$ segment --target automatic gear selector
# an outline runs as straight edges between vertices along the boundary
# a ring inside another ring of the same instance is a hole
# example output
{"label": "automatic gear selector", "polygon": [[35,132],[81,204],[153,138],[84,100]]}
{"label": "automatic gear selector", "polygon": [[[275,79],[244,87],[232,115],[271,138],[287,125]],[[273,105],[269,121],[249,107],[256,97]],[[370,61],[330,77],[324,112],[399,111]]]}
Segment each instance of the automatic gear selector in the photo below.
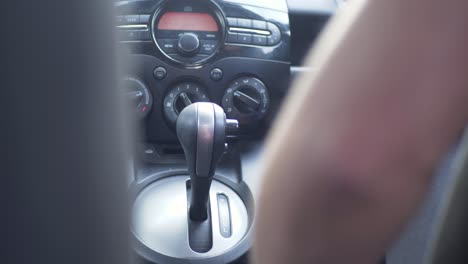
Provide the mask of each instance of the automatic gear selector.
{"label": "automatic gear selector", "polygon": [[179,140],[185,153],[186,158],[191,181],[190,218],[195,221],[203,221],[207,219],[207,207],[210,185],[218,162],[225,150],[226,131],[227,125],[233,126],[237,127],[237,120],[227,120],[222,108],[215,104],[211,103],[195,103],[185,108],[180,114],[178,118],[176,127]]}
{"label": "automatic gear selector", "polygon": [[141,188],[135,192],[137,193],[133,208],[132,230],[137,242],[137,250],[145,259],[155,263],[227,263],[245,254],[250,247],[251,226],[253,216],[252,209],[245,205],[252,199],[250,191],[244,182],[236,183],[217,177],[215,173],[217,164],[225,151],[226,136],[236,130],[238,125],[236,120],[229,120],[221,107],[215,104],[203,102],[190,105],[181,112],[177,120],[176,128],[178,138],[186,156],[188,176],[180,172],[175,172],[157,175],[150,181],[140,184]]}

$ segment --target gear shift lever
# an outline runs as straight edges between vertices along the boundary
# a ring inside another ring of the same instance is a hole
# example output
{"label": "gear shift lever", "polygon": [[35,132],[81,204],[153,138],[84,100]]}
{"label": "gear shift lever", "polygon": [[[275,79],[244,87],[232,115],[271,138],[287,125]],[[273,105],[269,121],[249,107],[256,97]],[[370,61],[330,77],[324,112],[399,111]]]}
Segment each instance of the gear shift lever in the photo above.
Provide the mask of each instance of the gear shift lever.
{"label": "gear shift lever", "polygon": [[211,103],[195,103],[185,108],[180,114],[177,120],[176,128],[178,137],[185,154],[191,179],[191,194],[189,214],[191,219],[195,221],[203,221],[207,219],[207,207],[211,183],[217,164],[225,149],[226,130],[237,129],[237,120],[227,120],[222,108],[215,104]]}

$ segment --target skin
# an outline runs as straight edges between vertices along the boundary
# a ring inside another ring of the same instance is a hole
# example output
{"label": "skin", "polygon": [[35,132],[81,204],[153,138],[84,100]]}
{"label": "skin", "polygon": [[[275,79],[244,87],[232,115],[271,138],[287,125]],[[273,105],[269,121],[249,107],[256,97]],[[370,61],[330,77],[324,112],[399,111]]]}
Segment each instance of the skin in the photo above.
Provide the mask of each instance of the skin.
{"label": "skin", "polygon": [[468,16],[468,2],[461,0],[385,0],[363,1],[355,0],[348,4],[333,20],[314,48],[306,63],[313,66],[316,71],[305,74],[297,80],[269,138],[266,151],[263,188],[258,207],[254,258],[256,264],[313,263],[377,263],[420,204],[429,187],[434,169],[448,150],[459,138],[468,120]]}

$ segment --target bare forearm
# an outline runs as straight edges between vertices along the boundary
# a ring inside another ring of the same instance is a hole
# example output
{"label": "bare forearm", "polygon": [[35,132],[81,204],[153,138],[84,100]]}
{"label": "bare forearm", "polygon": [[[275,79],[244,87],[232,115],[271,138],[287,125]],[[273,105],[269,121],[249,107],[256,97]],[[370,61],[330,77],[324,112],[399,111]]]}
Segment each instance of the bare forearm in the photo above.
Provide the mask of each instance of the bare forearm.
{"label": "bare forearm", "polygon": [[433,169],[450,144],[454,142],[467,121],[468,79],[468,36],[465,32],[468,27],[468,20],[463,13],[468,9],[468,3],[462,1],[375,1],[357,1],[350,12],[334,21],[310,58],[308,63],[319,68],[315,75],[303,76],[297,83],[271,137],[267,152],[264,190],[260,205],[257,241],[257,259],[259,263],[372,263],[381,255],[423,197]]}

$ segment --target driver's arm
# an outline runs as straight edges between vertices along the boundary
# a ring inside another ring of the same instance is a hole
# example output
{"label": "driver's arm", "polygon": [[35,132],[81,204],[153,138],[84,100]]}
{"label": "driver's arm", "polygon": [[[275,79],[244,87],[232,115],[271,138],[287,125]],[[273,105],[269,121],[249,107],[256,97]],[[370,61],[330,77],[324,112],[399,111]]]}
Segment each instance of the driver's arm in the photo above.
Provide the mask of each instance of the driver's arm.
{"label": "driver's arm", "polygon": [[413,213],[426,193],[435,166],[461,133],[468,119],[468,2],[463,0],[382,0],[366,1],[354,0],[332,21],[307,62],[317,70],[314,74],[306,74],[297,81],[270,136],[266,154],[263,190],[259,205],[255,252],[257,264],[312,263],[376,263]]}

